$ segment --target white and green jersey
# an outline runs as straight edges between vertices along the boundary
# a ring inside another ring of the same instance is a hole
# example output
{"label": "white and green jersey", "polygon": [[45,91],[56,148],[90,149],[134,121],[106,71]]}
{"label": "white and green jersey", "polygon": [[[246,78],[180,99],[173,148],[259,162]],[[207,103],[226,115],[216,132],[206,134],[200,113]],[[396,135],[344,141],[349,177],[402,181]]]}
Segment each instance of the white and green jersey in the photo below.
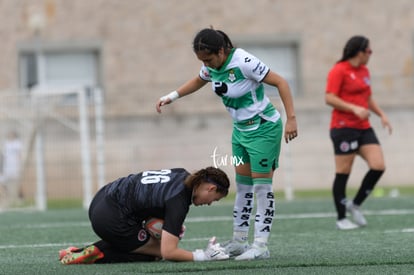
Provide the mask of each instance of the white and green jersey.
{"label": "white and green jersey", "polygon": [[279,112],[273,106],[264,91],[264,87],[261,82],[270,70],[269,67],[262,62],[257,58],[244,50],[239,48],[233,48],[223,66],[219,69],[214,69],[203,65],[200,71],[200,77],[206,81],[212,82],[213,91],[222,98],[223,103],[233,118],[234,124],[239,130],[246,131],[258,129],[261,118],[274,122],[278,120],[280,116]]}

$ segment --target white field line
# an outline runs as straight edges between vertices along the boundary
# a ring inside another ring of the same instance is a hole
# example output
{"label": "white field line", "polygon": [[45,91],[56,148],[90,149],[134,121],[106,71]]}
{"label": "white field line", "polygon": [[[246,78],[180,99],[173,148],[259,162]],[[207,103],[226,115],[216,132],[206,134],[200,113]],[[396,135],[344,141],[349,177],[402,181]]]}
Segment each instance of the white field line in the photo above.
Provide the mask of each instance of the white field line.
{"label": "white field line", "polygon": [[392,230],[387,230],[383,232],[385,233],[414,233],[414,228],[404,228],[406,229]]}
{"label": "white field line", "polygon": [[[324,213],[312,213],[290,214],[280,214],[276,216],[276,219],[300,219],[323,218],[329,218],[337,216],[332,212],[328,212]],[[41,224],[24,226],[24,228],[30,229],[41,228],[61,228],[70,226],[71,227],[90,227],[90,222],[60,222],[58,223],[45,223]],[[71,245],[86,245],[89,243],[80,243],[76,244],[72,243],[46,243],[44,244],[36,244],[14,245],[0,245],[0,249],[10,249],[15,248],[19,249],[32,248],[55,247],[65,247]],[[388,209],[390,210],[372,211],[364,211],[365,215],[379,216],[396,215],[409,215],[414,214],[414,209]],[[186,219],[186,223],[194,223],[214,221],[232,221],[232,217],[228,216],[213,216],[211,217],[193,217]],[[414,228],[404,228],[406,229],[390,230],[383,231],[385,233],[414,233]],[[192,239],[185,238],[186,242],[206,241],[209,238],[190,238]],[[17,227],[22,228],[22,224]],[[12,228],[13,227],[8,226],[8,228]]]}
{"label": "white field line", "polygon": [[[276,214],[276,220],[281,219],[304,219],[325,218],[329,218],[334,217],[337,215],[332,212],[323,212],[319,213],[310,213],[288,214]],[[89,227],[91,223],[87,222],[57,222],[55,223],[46,223],[30,225],[30,223],[24,227],[30,229],[37,228],[50,228],[75,227]],[[414,209],[388,209],[390,210],[370,211],[363,211],[364,214],[368,216],[376,216],[399,215],[407,215],[414,214]],[[186,219],[185,223],[194,223],[214,221],[232,221],[232,216],[212,216],[210,217],[191,217]],[[18,225],[18,229],[22,227],[21,225]],[[13,226],[6,226],[9,228],[13,228]]]}

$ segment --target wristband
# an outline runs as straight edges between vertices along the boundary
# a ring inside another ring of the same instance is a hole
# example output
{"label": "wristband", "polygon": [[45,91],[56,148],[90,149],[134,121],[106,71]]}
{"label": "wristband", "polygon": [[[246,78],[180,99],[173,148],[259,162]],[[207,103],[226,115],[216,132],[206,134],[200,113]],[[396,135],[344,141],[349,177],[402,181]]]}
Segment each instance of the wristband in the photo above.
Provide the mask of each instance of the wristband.
{"label": "wristband", "polygon": [[205,254],[203,250],[199,249],[198,249],[191,253],[193,253],[193,261],[203,261],[207,260],[205,258]]}
{"label": "wristband", "polygon": [[159,99],[162,101],[167,101],[165,100],[170,99],[171,103],[172,102],[180,97],[179,96],[179,95],[177,91],[172,91],[174,92],[171,92],[167,95],[164,96]]}

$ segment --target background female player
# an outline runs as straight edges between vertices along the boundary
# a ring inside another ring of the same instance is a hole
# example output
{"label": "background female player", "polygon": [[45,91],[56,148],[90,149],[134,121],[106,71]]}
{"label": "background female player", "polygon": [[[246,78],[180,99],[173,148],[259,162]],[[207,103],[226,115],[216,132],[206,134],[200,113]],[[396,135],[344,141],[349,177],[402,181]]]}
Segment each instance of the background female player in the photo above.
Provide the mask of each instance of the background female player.
{"label": "background female player", "polygon": [[[192,174],[181,168],[152,171],[147,171],[121,178],[103,187],[95,196],[91,203],[89,210],[89,217],[94,231],[101,239],[93,244],[81,249],[70,247],[59,252],[60,261],[64,264],[112,263],[142,261],[152,261],[158,259],[163,259],[173,261],[197,261],[220,260],[228,259],[229,257],[218,244],[214,244],[214,239],[210,240],[206,250],[187,251],[178,247],[180,233],[190,205],[208,205],[226,196],[230,185],[228,177],[222,170],[212,167],[207,167]],[[161,241],[150,236],[143,226],[143,222],[151,217],[156,217],[164,220]]]}
{"label": "background female player", "polygon": [[[208,82],[212,82],[213,91],[222,98],[222,102],[233,118],[232,151],[233,156],[243,160],[242,164],[235,166],[237,192],[234,206],[233,239],[226,243],[225,247],[230,256],[237,256],[235,260],[244,260],[264,258],[270,257],[267,245],[273,221],[275,208],[272,180],[274,170],[278,167],[278,161],[283,127],[279,112],[274,107],[264,92],[262,81],[277,88],[285,108],[287,118],[284,137],[287,143],[297,136],[297,126],[291,93],[287,81],[277,74],[273,72],[262,62],[254,56],[240,48],[234,48],[232,42],[224,32],[212,29],[203,29],[195,37],[193,43],[193,49],[198,59],[203,63],[199,75],[190,80],[175,91],[159,99],[156,105],[157,112],[161,112],[161,106],[168,104],[176,99],[197,91]],[[257,210],[255,218],[255,232],[253,245],[249,249],[248,238],[250,215],[254,205],[254,193],[257,201]]]}
{"label": "background female player", "polygon": [[[370,110],[381,118],[382,125],[392,132],[392,128],[385,114],[373,99],[371,90],[369,70],[366,66],[372,53],[368,38],[361,36],[354,36],[348,40],[343,51],[343,56],[333,67],[329,73],[327,83],[325,98],[327,104],[333,107],[330,128],[330,134],[334,147],[336,173],[333,185],[333,193],[334,201],[337,212],[337,228],[342,230],[353,229],[367,224],[366,220],[359,209],[359,207],[371,192],[385,170],[385,166],[383,154],[381,147],[374,131],[371,127],[369,120]],[[358,153],[368,164],[369,170],[363,179],[360,188],[353,200],[346,201],[346,186],[351,170],[354,159]],[[346,218],[346,209],[350,212],[355,223]]]}

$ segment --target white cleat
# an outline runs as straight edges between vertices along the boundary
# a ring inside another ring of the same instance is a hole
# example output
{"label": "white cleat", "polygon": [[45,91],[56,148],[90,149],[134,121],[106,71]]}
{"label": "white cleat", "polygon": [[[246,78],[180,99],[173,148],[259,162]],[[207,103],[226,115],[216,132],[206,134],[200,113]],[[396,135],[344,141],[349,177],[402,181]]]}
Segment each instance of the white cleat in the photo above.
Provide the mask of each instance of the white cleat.
{"label": "white cleat", "polygon": [[348,230],[357,229],[359,226],[356,224],[350,221],[349,219],[345,218],[337,221],[336,220],[336,225],[337,229],[342,230]]}
{"label": "white cleat", "polygon": [[236,257],[235,260],[248,260],[265,259],[270,258],[270,254],[268,249],[267,246],[260,247],[255,245],[252,245],[252,247],[242,254]]}
{"label": "white cleat", "polygon": [[367,222],[364,216],[360,210],[358,206],[354,205],[352,201],[348,201],[346,204],[346,210],[351,214],[354,221],[357,225],[362,226],[366,226],[367,224]]}
{"label": "white cleat", "polygon": [[232,257],[234,257],[242,254],[249,249],[249,247],[248,242],[240,242],[236,240],[230,240],[219,245],[224,249],[224,252]]}

